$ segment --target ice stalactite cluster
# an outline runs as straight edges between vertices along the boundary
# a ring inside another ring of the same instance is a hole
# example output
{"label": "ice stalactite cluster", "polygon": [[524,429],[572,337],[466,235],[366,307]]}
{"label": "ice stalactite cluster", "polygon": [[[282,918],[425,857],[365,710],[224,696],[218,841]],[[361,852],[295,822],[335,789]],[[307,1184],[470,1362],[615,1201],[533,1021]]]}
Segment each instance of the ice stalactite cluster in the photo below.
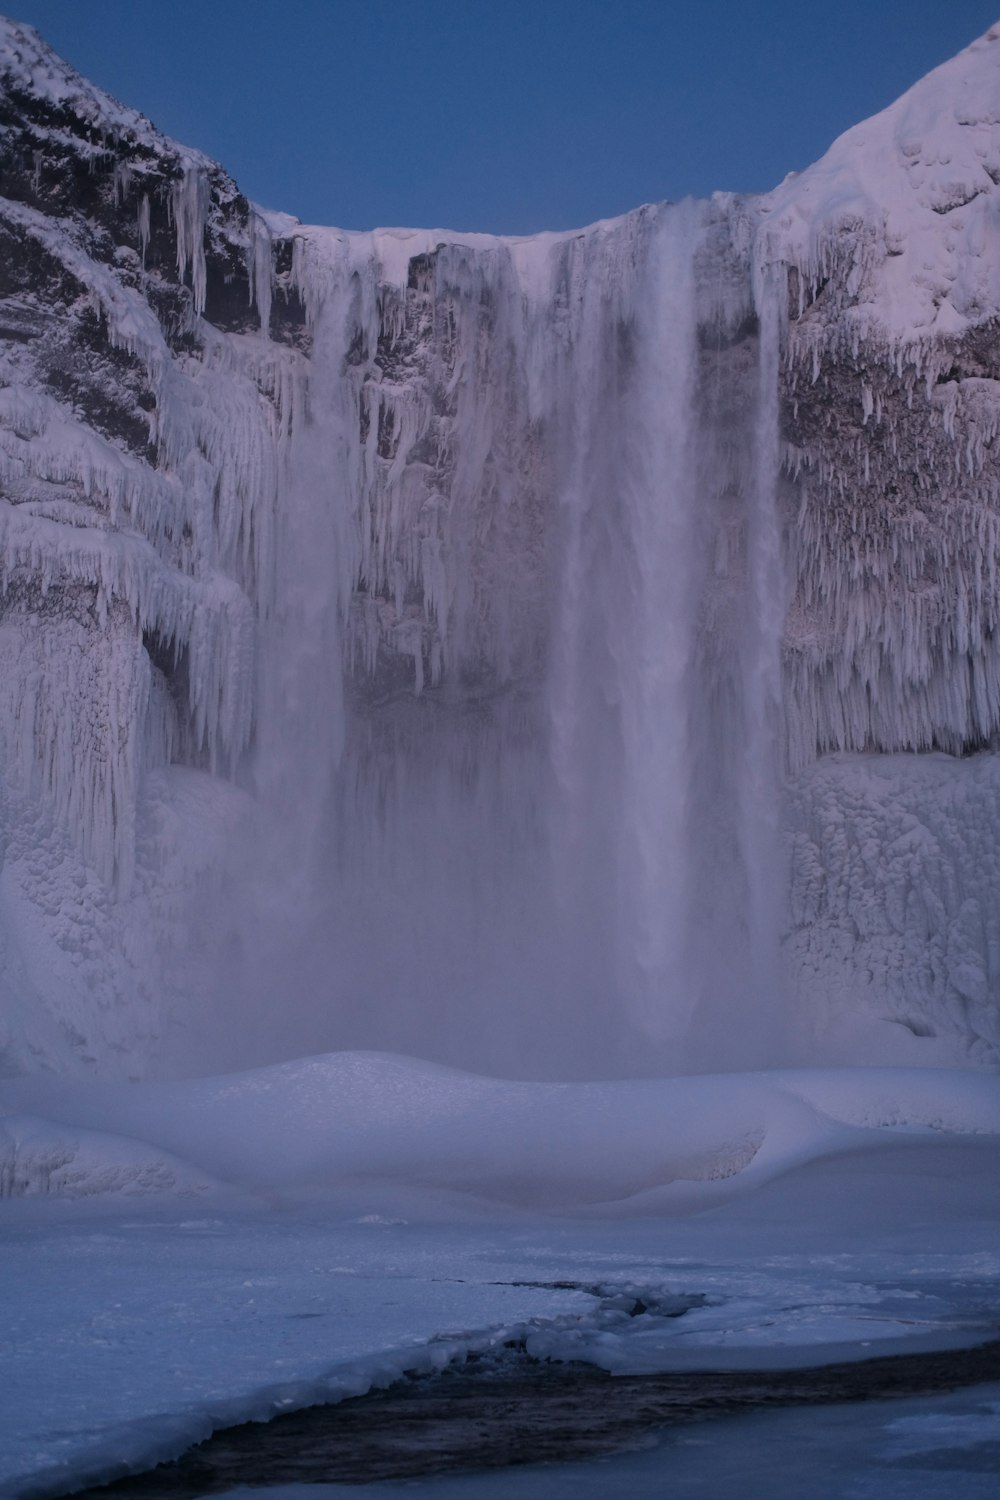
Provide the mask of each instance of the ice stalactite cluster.
{"label": "ice stalactite cluster", "polygon": [[[0,950],[6,999],[0,1046],[5,1067],[87,1063],[117,1070],[142,1069],[156,1048],[171,995],[184,986],[187,911],[201,869],[221,862],[220,837],[240,801],[221,778],[246,780],[257,708],[257,632],[273,603],[275,527],[286,445],[305,391],[303,354],[254,332],[253,301],[266,327],[271,261],[256,288],[246,281],[255,243],[269,246],[268,232],[218,166],[160,136],[144,118],[108,99],[59,62],[29,29],[0,25],[0,122],[7,197],[0,200],[4,268],[0,292],[0,636],[4,689],[0,721],[4,813],[0,833]],[[183,768],[198,767],[213,790],[199,801]],[[161,939],[174,946],[165,968]]]}
{"label": "ice stalactite cluster", "polygon": [[944,750],[957,754],[991,743],[1000,725],[1000,649],[997,644],[997,518],[1000,513],[1000,368],[998,364],[1000,252],[996,221],[1000,160],[1000,30],[996,29],[923,80],[882,114],[844,134],[819,163],[768,196],[768,235],[790,269],[791,322],[786,354],[785,468],[796,483],[798,514],[790,535],[791,573],[798,582],[788,630],[786,703],[790,763],[796,768],[831,750]]}
{"label": "ice stalactite cluster", "polygon": [[209,186],[206,174],[196,166],[188,164],[184,167],[182,176],[173,186],[169,200],[171,215],[176,237],[178,275],[183,283],[190,269],[190,280],[194,312],[197,316],[204,312],[206,291],[205,235],[209,202]]}
{"label": "ice stalactite cluster", "polygon": [[[528,430],[527,395],[517,362],[525,340],[525,315],[511,247],[499,241],[451,244],[418,234],[401,244],[390,234],[346,237],[306,230],[296,234],[293,276],[316,332],[312,360],[336,360],[338,389],[325,402],[348,400],[339,424],[313,400],[314,424],[328,426],[328,457],[339,458],[339,502],[350,517],[341,560],[341,584],[353,597],[348,626],[348,654],[365,676],[376,670],[379,648],[410,658],[413,685],[435,687],[448,675],[513,675],[533,649],[534,619],[517,618],[529,595],[511,597],[538,551],[537,514],[544,500],[532,487],[532,470],[538,467]],[[512,555],[520,559],[507,577],[503,568]]]}
{"label": "ice stalactite cluster", "polygon": [[[785,953],[798,1008],[842,1037],[860,1013],[885,1027],[868,1049],[897,1047],[905,1030],[915,1054],[954,1044],[984,1062],[995,1062],[1000,998],[992,914],[1000,898],[990,847],[968,821],[980,816],[991,830],[991,753],[963,762],[936,756],[873,758],[876,753],[945,751],[950,758],[995,750],[1000,722],[997,567],[1000,506],[1000,244],[996,231],[1000,157],[1000,29],[996,29],[919,83],[887,111],[844,135],[821,162],[768,196],[768,232],[789,269],[789,325],[783,372],[783,462],[794,519],[787,532],[788,573],[795,585],[784,640],[786,758],[793,775],[785,814],[792,859]],[[828,752],[855,752],[827,764]]]}
{"label": "ice stalactite cluster", "polygon": [[[59,616],[63,598],[90,612],[100,630],[115,611],[132,622],[122,639],[123,663],[99,686],[111,658],[99,636],[91,635],[93,662],[83,674],[56,650],[46,671],[30,666],[34,647],[22,653],[23,673],[11,666],[3,733],[10,762],[26,773],[34,765],[57,818],[78,831],[82,847],[105,876],[128,889],[139,764],[168,762],[176,753],[232,774],[249,745],[254,717],[256,616],[271,600],[275,517],[283,451],[303,382],[294,352],[227,337],[201,323],[198,354],[177,358],[143,294],[59,231],[45,215],[11,204],[5,218],[58,263],[104,327],[109,346],[128,355],[150,393],[142,417],[148,452],[133,452],[80,417],[80,410],[40,388],[30,352],[15,343],[4,352],[0,398],[0,562],[8,633],[42,630],[33,601],[46,600],[45,614]],[[188,171],[178,185],[174,210],[179,265],[193,263],[195,299],[204,295],[204,177]],[[156,666],[182,667],[171,711],[148,718],[150,665],[143,643],[152,647]],[[56,733],[45,702],[64,718]]]}
{"label": "ice stalactite cluster", "polygon": [[[132,623],[122,647],[133,660],[122,720],[113,719],[117,690],[104,694],[65,660],[66,680],[59,682],[58,651],[48,672],[29,669],[30,651],[7,677],[9,710],[3,726],[10,756],[22,767],[49,767],[41,781],[60,817],[79,830],[85,848],[108,878],[122,879],[131,858],[129,819],[136,800],[139,751],[129,751],[116,795],[81,793],[78,781],[98,788],[117,755],[109,747],[117,735],[142,746],[150,664],[141,642],[154,640],[163,660],[184,661],[185,697],[163,743],[146,746],[151,759],[163,761],[186,733],[188,755],[205,755],[211,766],[234,768],[249,742],[253,719],[255,621],[253,604],[241,582],[267,576],[277,478],[276,444],[258,379],[201,365],[187,378],[164,360],[158,438],[159,465],[152,470],[94,432],[65,407],[42,393],[10,387],[0,393],[0,527],[6,626],[23,616],[30,634],[38,600],[47,600],[46,613],[60,613],[58,601],[75,598],[100,627],[120,608]],[[52,725],[38,705],[40,691],[58,707],[72,753],[54,770]],[[91,637],[97,679],[107,664],[101,640]]]}
{"label": "ice stalactite cluster", "polygon": [[811,1023],[812,1039],[832,1059],[856,1056],[859,1017],[865,1018],[864,1060],[942,1061],[957,1054],[994,1067],[1000,1045],[1000,908],[996,829],[1000,810],[1000,756],[985,754],[958,760],[944,754],[824,757],[799,776],[790,788],[787,816],[792,864],[786,944],[789,966],[809,1004],[800,1019]]}
{"label": "ice stalactite cluster", "polygon": [[958,754],[990,744],[1000,725],[1000,654],[997,649],[1000,392],[995,355],[997,321],[993,328],[897,370],[876,344],[841,362],[825,361],[814,380],[793,369],[785,467],[796,483],[798,512],[790,540],[792,573],[799,581],[788,624],[786,658],[789,762],[796,769],[828,750],[943,750]]}

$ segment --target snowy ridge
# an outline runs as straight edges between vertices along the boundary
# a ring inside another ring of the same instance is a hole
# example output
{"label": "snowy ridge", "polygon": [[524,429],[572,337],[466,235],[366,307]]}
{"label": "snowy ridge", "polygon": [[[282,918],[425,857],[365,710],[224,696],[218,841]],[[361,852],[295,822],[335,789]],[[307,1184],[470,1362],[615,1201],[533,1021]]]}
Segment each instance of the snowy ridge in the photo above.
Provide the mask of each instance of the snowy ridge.
{"label": "snowy ridge", "polygon": [[[2,17],[0,21],[0,69],[11,87],[75,116],[95,132],[104,145],[126,140],[159,144],[162,138],[147,118],[134,109],[123,105],[81,75],[56,55],[31,26]],[[191,161],[206,167],[213,165],[199,152],[187,151]]]}
{"label": "snowy ridge", "polygon": [[335,1193],[364,1180],[422,1192],[446,1192],[552,1213],[641,1214],[705,1207],[761,1185],[790,1168],[832,1153],[934,1134],[1000,1136],[1000,1082],[991,1077],[921,1069],[834,1069],[597,1084],[527,1084],[484,1078],[399,1057],[346,1052],[213,1079],[114,1087],[40,1079],[0,1083],[0,1112],[42,1116],[54,1141],[61,1126],[128,1138],[192,1164],[200,1172],[245,1191],[288,1196]]}
{"label": "snowy ridge", "polygon": [[927,370],[947,358],[939,342],[996,315],[1000,253],[995,232],[996,193],[1000,179],[1000,23],[956,57],[931,72],[886,110],[843,134],[817,164],[789,178],[763,201],[771,254],[796,267],[799,316],[818,298],[820,283],[834,280],[840,301],[837,324],[823,329],[816,319],[799,329],[792,355],[800,364],[838,346],[854,351],[876,339],[898,362]]}
{"label": "snowy ridge", "polygon": [[84,1131],[72,1133],[52,1128],[50,1124],[25,1116],[7,1116],[0,1123],[0,1199],[34,1195],[56,1195],[71,1198],[120,1193],[128,1197],[155,1194],[175,1194],[192,1198],[215,1188],[211,1180],[169,1157],[138,1144]]}

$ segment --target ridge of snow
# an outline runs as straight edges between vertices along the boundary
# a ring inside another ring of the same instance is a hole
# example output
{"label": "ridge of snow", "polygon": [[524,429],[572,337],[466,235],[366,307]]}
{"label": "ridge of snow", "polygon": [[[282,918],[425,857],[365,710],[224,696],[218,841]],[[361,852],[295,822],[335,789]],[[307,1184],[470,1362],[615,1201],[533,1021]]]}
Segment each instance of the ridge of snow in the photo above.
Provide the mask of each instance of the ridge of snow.
{"label": "ridge of snow", "polygon": [[167,1154],[123,1137],[114,1137],[86,1130],[69,1131],[33,1117],[12,1115],[0,1118],[0,1199],[24,1196],[57,1196],[76,1198],[120,1194],[129,1197],[168,1194],[191,1198],[218,1189],[218,1183]]}
{"label": "ridge of snow", "polygon": [[0,1081],[0,1116],[29,1113],[60,1125],[139,1140],[245,1192],[313,1193],[367,1180],[401,1183],[553,1212],[643,1214],[723,1201],[809,1160],[902,1136],[1000,1135],[1000,1078],[934,1069],[810,1069],[604,1083],[515,1083],[388,1054],[353,1052],[313,1057],[216,1078],[130,1085],[99,1085],[44,1079]]}
{"label": "ridge of snow", "polygon": [[847,344],[874,333],[908,347],[956,334],[973,323],[997,314],[1000,298],[1000,22],[963,51],[922,78],[888,108],[842,134],[819,161],[760,199],[770,254],[799,266],[805,282],[814,286],[839,262],[845,236],[858,242],[859,252],[849,280],[858,307],[849,313],[841,336]]}
{"label": "ridge of snow", "polygon": [[122,142],[172,148],[191,168],[211,169],[216,164],[201,152],[181,145],[162,134],[144,114],[124,104],[80,74],[51,48],[33,27],[0,15],[0,80],[55,107],[68,110],[105,137],[110,147]]}

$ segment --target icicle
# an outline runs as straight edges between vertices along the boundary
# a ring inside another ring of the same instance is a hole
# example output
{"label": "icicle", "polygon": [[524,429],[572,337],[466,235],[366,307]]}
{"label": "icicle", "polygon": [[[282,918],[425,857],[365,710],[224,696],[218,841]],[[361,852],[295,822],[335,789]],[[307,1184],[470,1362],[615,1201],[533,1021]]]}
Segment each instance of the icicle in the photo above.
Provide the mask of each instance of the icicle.
{"label": "icicle", "polygon": [[176,237],[178,275],[183,282],[190,267],[195,314],[199,315],[204,311],[206,292],[205,236],[210,198],[209,183],[203,167],[186,164],[180,180],[174,183],[171,193],[171,208]]}
{"label": "icicle", "polygon": [[141,263],[144,269],[150,236],[151,219],[150,202],[148,193],[143,193],[139,202],[137,213],[137,229],[139,241]]}
{"label": "icicle", "polygon": [[261,331],[267,336],[269,335],[273,286],[273,268],[271,235],[265,220],[251,209],[247,261],[251,305],[255,305],[259,313]]}
{"label": "icicle", "polygon": [[124,202],[130,190],[132,178],[132,170],[129,162],[115,161],[112,180],[113,186],[113,201],[116,208]]}

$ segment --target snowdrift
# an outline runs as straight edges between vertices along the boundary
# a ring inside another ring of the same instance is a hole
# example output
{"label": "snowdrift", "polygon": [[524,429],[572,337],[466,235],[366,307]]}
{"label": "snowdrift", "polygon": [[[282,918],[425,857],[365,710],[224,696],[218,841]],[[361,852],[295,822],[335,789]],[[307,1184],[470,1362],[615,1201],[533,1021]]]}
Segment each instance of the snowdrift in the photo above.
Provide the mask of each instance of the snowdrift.
{"label": "snowdrift", "polygon": [[[1000,1135],[1000,1079],[934,1070],[834,1069],[583,1084],[525,1084],[485,1078],[394,1056],[347,1052],[233,1075],[174,1083],[100,1086],[37,1078],[0,1083],[0,1179],[7,1193],[205,1192],[209,1182],[278,1199],[372,1192],[446,1196],[456,1212],[482,1201],[549,1213],[645,1214],[708,1208],[811,1160],[858,1148],[932,1137]],[[19,1116],[29,1112],[43,1119],[27,1128]]]}

